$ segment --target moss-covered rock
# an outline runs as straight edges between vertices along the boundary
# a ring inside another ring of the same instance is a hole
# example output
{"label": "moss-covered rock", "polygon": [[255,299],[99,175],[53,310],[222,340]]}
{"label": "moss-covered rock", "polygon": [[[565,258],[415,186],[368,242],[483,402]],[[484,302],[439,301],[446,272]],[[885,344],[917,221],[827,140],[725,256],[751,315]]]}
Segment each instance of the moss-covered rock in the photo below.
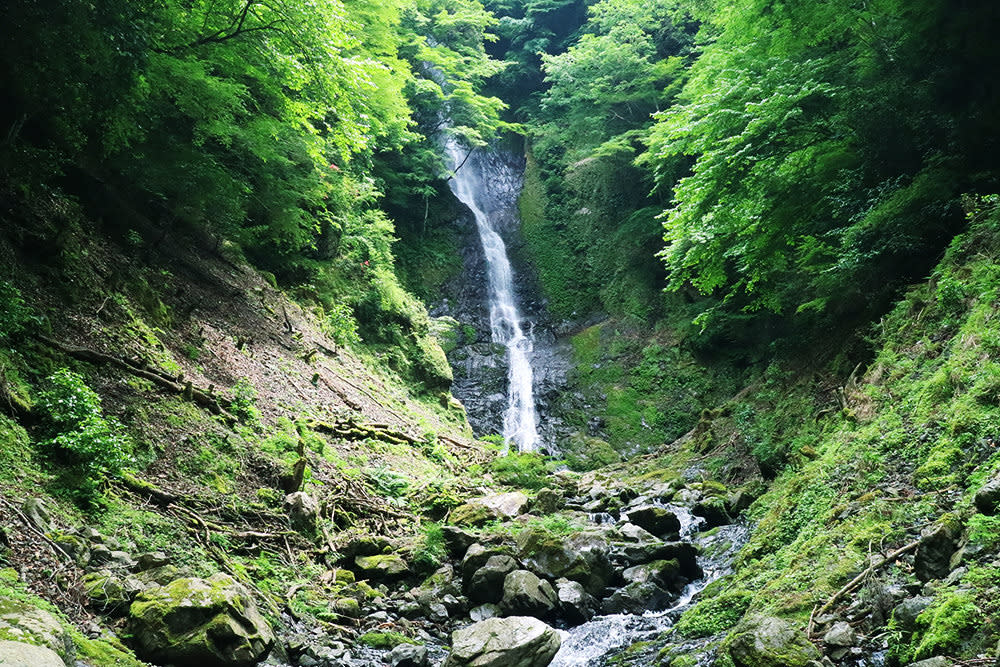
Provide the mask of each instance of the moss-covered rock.
{"label": "moss-covered rock", "polygon": [[396,579],[405,576],[410,573],[410,567],[402,557],[395,554],[381,554],[377,556],[359,556],[354,559],[354,563],[361,572],[366,576],[373,579]]}
{"label": "moss-covered rock", "polygon": [[723,649],[732,659],[736,667],[803,667],[812,660],[819,660],[821,656],[818,650],[806,637],[804,632],[789,622],[775,617],[761,616],[754,616],[743,621],[724,643]]}
{"label": "moss-covered rock", "polygon": [[93,606],[103,611],[113,612],[124,611],[140,592],[148,586],[133,576],[120,577],[108,571],[100,571],[87,574],[83,580],[84,589]]}
{"label": "moss-covered rock", "polygon": [[68,662],[72,662],[75,655],[75,647],[71,638],[62,622],[54,614],[25,602],[9,600],[0,600],[0,640],[6,640],[25,643],[50,649]]}
{"label": "moss-covered rock", "polygon": [[219,573],[207,579],[189,578],[178,579],[165,586],[153,588],[140,594],[130,608],[130,625],[136,649],[140,656],[153,662],[203,665],[207,667],[227,667],[253,664],[265,658],[274,643],[273,631],[258,611],[247,590],[228,575]]}

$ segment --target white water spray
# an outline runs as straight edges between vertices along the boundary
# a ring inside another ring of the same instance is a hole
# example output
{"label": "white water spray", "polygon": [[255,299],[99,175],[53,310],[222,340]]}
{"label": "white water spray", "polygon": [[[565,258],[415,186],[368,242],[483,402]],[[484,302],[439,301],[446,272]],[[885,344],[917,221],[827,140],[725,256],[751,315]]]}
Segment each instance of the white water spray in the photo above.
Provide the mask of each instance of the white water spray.
{"label": "white water spray", "polygon": [[531,362],[533,344],[530,335],[526,335],[521,325],[521,318],[515,299],[512,271],[505,244],[488,213],[489,186],[491,179],[510,178],[484,161],[469,159],[454,139],[448,139],[446,149],[454,175],[449,183],[452,191],[459,200],[470,208],[475,218],[487,264],[491,333],[493,341],[506,346],[508,361],[508,404],[504,416],[503,436],[506,442],[513,443],[520,452],[537,450],[539,444],[533,388],[533,376]]}

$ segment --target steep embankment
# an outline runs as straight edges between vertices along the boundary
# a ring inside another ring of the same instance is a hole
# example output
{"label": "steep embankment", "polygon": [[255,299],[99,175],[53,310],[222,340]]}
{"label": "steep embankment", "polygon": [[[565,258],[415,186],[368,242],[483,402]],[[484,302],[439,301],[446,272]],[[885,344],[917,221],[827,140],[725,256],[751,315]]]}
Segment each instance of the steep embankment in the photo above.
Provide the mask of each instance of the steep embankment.
{"label": "steep embankment", "polygon": [[[928,281],[913,287],[872,332],[877,353],[871,362],[837,376],[832,365],[808,368],[774,364],[762,379],[710,412],[662,458],[669,465],[685,460],[689,474],[710,475],[726,481],[759,479],[747,488],[767,489],[745,514],[752,528],[749,542],[737,555],[735,573],[707,587],[700,601],[653,647],[637,646],[627,664],[648,665],[658,649],[660,664],[689,665],[693,655],[714,654],[718,665],[800,665],[819,655],[806,649],[806,637],[838,664],[905,664],[934,657],[943,663],[988,664],[995,660],[1000,610],[998,495],[1000,456],[996,451],[998,354],[996,255],[1000,246],[1000,221],[995,198],[969,199],[970,230],[956,238]],[[792,621],[791,627],[779,624],[773,616]]]}
{"label": "steep embankment", "polygon": [[[384,347],[342,346],[324,331],[337,324],[307,291],[295,303],[247,265],[230,246],[203,250],[199,238],[146,238],[134,231],[124,246],[115,245],[75,202],[57,195],[27,200],[6,196],[0,250],[5,270],[0,285],[0,506],[3,615],[0,637],[54,648],[69,662],[74,655],[89,665],[135,664],[131,651],[155,662],[211,661],[220,650],[233,665],[262,657],[279,631],[278,656],[337,649],[321,644],[352,639],[385,621],[362,618],[382,605],[380,591],[359,580],[381,581],[378,570],[337,573],[342,564],[355,568],[354,557],[390,552],[410,577],[431,572],[443,554],[438,520],[464,497],[482,493],[484,468],[493,455],[471,440],[463,409],[442,389],[444,372],[411,355],[402,365],[380,355]],[[255,603],[263,614],[197,648],[197,638],[155,634],[132,600],[159,584],[225,574],[245,588],[237,595],[230,579],[204,584],[224,597],[203,619]],[[444,359],[418,310],[403,324],[413,348]],[[174,649],[186,642],[191,653],[182,660]],[[391,536],[370,551],[372,535]]]}

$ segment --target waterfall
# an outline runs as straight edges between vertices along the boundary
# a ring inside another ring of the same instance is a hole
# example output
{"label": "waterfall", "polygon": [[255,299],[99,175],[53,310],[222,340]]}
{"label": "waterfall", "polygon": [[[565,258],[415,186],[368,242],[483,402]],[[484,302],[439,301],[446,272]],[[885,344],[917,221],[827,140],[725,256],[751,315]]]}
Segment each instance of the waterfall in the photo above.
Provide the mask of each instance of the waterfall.
{"label": "waterfall", "polygon": [[446,141],[446,149],[453,172],[450,187],[455,196],[471,210],[475,219],[486,261],[488,277],[488,298],[492,339],[507,349],[508,374],[507,406],[504,416],[503,436],[505,441],[514,444],[519,451],[535,451],[539,446],[531,362],[533,343],[530,332],[524,332],[514,290],[514,277],[504,242],[498,231],[490,213],[497,203],[491,185],[510,181],[511,175],[492,163],[468,157],[454,138]]}

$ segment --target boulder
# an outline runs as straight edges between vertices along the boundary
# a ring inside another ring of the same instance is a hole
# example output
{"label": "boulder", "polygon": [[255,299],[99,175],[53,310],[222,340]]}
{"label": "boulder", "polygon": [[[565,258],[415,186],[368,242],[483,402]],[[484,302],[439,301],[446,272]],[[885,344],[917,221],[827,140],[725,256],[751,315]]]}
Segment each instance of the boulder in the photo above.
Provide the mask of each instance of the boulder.
{"label": "boulder", "polygon": [[426,647],[407,643],[397,645],[388,655],[388,660],[391,667],[427,667],[428,663],[428,650]]}
{"label": "boulder", "polygon": [[92,572],[85,575],[82,582],[84,590],[89,598],[92,605],[100,610],[108,612],[121,612],[125,611],[138,594],[148,586],[135,576],[118,576],[110,571],[103,570],[98,572]]}
{"label": "boulder", "polygon": [[525,615],[543,618],[551,616],[558,606],[559,601],[556,592],[548,581],[541,579],[531,572],[526,570],[515,570],[506,576],[503,583],[503,594],[500,606],[507,615]]}
{"label": "boulder", "polygon": [[765,616],[754,616],[743,621],[724,643],[723,648],[729,655],[737,667],[805,667],[811,661],[819,661],[822,655],[809,640],[801,629],[782,619]]}
{"label": "boulder", "polygon": [[456,525],[479,526],[493,520],[513,518],[522,514],[528,509],[529,501],[528,497],[522,492],[508,492],[510,493],[495,494],[475,499],[453,509],[449,517],[449,522]]}
{"label": "boulder", "polygon": [[502,611],[498,605],[490,603],[486,603],[478,606],[470,610],[469,614],[471,621],[476,622],[497,617],[502,616]]}
{"label": "boulder", "polygon": [[341,553],[344,558],[348,560],[352,560],[359,556],[369,556],[383,554],[389,552],[392,548],[392,543],[386,538],[379,536],[360,535],[352,538],[345,544],[341,548]]}
{"label": "boulder", "polygon": [[315,532],[319,508],[315,498],[302,491],[297,491],[284,496],[283,507],[288,515],[291,526],[296,530],[310,534]]}
{"label": "boulder", "polygon": [[681,576],[679,562],[675,559],[669,560],[658,560],[626,569],[622,575],[625,581],[631,583],[642,583],[650,581],[664,588],[679,592],[688,581]]}
{"label": "boulder", "polygon": [[961,527],[956,520],[947,517],[943,520],[923,530],[916,551],[914,561],[914,571],[918,579],[923,582],[946,577],[951,570],[951,559],[958,549],[958,543],[961,533]]}
{"label": "boulder", "polygon": [[7,667],[66,667],[66,664],[58,654],[49,648],[15,641],[0,640],[0,665]]}
{"label": "boulder", "polygon": [[546,667],[553,659],[561,644],[560,636],[556,631],[538,619],[514,616],[506,618],[490,618],[452,633],[452,651],[445,663],[445,667]]}
{"label": "boulder", "polygon": [[411,572],[409,566],[402,557],[394,554],[382,554],[370,556],[359,556],[355,558],[355,565],[358,571],[369,578],[382,581],[390,581],[403,578]]}
{"label": "boulder", "polygon": [[857,641],[857,637],[855,632],[849,623],[843,621],[839,621],[832,626],[824,635],[823,640],[826,645],[832,647],[850,647],[855,645]]}
{"label": "boulder", "polygon": [[732,519],[730,516],[724,499],[717,497],[708,497],[694,504],[692,508],[692,514],[705,519],[704,528],[708,529],[732,523]]}
{"label": "boulder", "polygon": [[914,597],[902,601],[894,608],[892,614],[898,628],[905,632],[912,632],[916,627],[916,618],[930,605],[933,600],[931,597]]}
{"label": "boulder", "polygon": [[465,554],[469,547],[476,542],[475,536],[455,526],[442,526],[442,533],[446,550],[451,558],[458,558]]}
{"label": "boulder", "polygon": [[665,590],[654,582],[647,581],[630,583],[616,591],[602,602],[601,611],[605,614],[641,614],[646,611],[653,611],[665,609],[676,596]]}
{"label": "boulder", "polygon": [[158,551],[156,552],[147,552],[139,555],[136,560],[136,565],[134,569],[138,572],[151,570],[169,565],[171,560],[165,553]]}
{"label": "boulder", "polygon": [[54,531],[54,523],[50,512],[42,498],[32,497],[23,502],[21,509],[24,514],[37,529],[43,533],[50,533]]}
{"label": "boulder", "polygon": [[84,567],[89,563],[91,555],[90,550],[90,542],[79,535],[75,534],[71,532],[67,533],[56,532],[50,537],[54,542],[73,559],[77,566]]}
{"label": "boulder", "polygon": [[518,563],[511,557],[504,554],[498,554],[490,557],[485,564],[470,577],[465,587],[467,595],[471,603],[496,603],[500,601],[504,592],[504,582],[507,575],[517,569]]}
{"label": "boulder", "polygon": [[54,614],[26,603],[10,599],[0,599],[0,637],[14,641],[27,643],[49,649],[71,664],[74,662],[75,646],[70,636],[60,621]]}
{"label": "boulder", "polygon": [[586,591],[580,583],[561,578],[556,584],[556,590],[559,603],[560,614],[569,624],[576,625],[589,621],[594,615],[598,605],[597,600]]}
{"label": "boulder", "polygon": [[516,539],[520,555],[525,566],[544,578],[554,580],[563,577],[581,583],[590,594],[598,595],[613,580],[615,573],[610,558],[610,546],[605,536],[594,533],[580,533],[565,537],[558,537],[539,529],[530,528],[519,533]]}
{"label": "boulder", "polygon": [[178,579],[165,586],[153,588],[140,594],[130,608],[130,626],[137,654],[144,659],[156,663],[198,664],[207,667],[224,667],[252,665],[265,658],[275,642],[273,631],[258,611],[248,591],[231,577],[220,573],[206,579],[190,578]]}
{"label": "boulder", "polygon": [[653,542],[658,541],[658,538],[644,529],[631,523],[626,523],[619,527],[619,531],[624,539],[634,542]]}
{"label": "boulder", "polygon": [[534,514],[546,515],[554,513],[561,509],[565,504],[565,500],[561,491],[548,488],[544,488],[538,491],[531,505],[532,511]]}
{"label": "boulder", "polygon": [[699,553],[697,545],[685,542],[658,542],[625,545],[621,552],[624,559],[634,565],[645,563],[657,560],[676,560],[679,565],[681,574],[691,580],[700,578],[703,574],[697,560]]}
{"label": "boulder", "polygon": [[508,555],[503,550],[494,548],[487,548],[477,542],[468,548],[462,560],[461,567],[461,573],[463,582],[470,582],[476,571],[483,567],[491,557],[499,555]]}
{"label": "boulder", "polygon": [[623,518],[629,522],[638,526],[658,537],[679,532],[680,528],[680,521],[674,513],[665,508],[653,505],[645,505],[630,510],[622,514]]}
{"label": "boulder", "polygon": [[976,507],[980,513],[987,515],[993,515],[1000,511],[1000,473],[985,483],[975,495],[974,500]]}
{"label": "boulder", "polygon": [[911,663],[906,667],[951,667],[955,663],[948,658],[943,656],[937,656]]}

